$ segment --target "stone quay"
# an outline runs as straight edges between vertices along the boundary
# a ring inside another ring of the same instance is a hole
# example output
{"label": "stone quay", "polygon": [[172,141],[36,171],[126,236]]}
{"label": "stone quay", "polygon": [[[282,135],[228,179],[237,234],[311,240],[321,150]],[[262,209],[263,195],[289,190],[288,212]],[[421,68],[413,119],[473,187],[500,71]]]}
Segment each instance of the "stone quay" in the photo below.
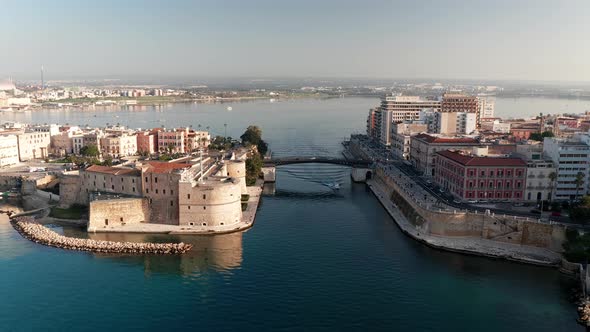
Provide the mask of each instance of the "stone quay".
{"label": "stone quay", "polygon": [[17,217],[12,220],[13,227],[24,237],[34,242],[45,245],[65,249],[101,253],[144,254],[180,254],[188,252],[192,248],[192,244],[178,243],[148,243],[101,241],[86,239],[68,237],[61,235],[34,221],[33,217]]}

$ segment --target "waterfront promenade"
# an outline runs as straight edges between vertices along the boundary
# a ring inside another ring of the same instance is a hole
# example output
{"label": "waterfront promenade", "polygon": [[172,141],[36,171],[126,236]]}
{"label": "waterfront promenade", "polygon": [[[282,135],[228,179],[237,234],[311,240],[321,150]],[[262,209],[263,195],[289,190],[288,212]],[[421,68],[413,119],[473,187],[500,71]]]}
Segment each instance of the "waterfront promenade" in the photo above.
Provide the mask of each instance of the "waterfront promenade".
{"label": "waterfront promenade", "polygon": [[384,184],[377,180],[368,180],[367,184],[376,197],[391,216],[402,231],[409,236],[431,247],[443,250],[476,255],[494,258],[498,258],[544,266],[558,266],[561,262],[561,255],[547,249],[529,246],[525,246],[472,237],[444,237],[431,235],[422,233],[414,227],[394,204],[388,196]]}

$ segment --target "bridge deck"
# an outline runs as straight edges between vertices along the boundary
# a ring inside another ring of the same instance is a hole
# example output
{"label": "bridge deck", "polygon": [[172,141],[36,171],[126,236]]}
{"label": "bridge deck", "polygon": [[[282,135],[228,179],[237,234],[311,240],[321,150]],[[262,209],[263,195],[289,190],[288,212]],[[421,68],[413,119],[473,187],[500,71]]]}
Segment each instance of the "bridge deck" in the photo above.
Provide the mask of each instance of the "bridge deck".
{"label": "bridge deck", "polygon": [[369,166],[372,163],[368,160],[356,159],[332,158],[328,157],[282,157],[280,158],[273,158],[264,160],[264,164],[269,166],[272,165],[276,166],[293,164],[312,163],[317,163],[334,164],[339,165],[365,167]]}

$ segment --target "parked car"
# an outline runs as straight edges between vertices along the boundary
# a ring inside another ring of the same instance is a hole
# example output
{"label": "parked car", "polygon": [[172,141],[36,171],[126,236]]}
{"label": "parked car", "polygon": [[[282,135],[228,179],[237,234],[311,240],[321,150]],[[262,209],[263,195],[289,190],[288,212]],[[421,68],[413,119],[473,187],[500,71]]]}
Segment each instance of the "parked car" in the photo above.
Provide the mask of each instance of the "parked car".
{"label": "parked car", "polygon": [[539,216],[542,212],[540,210],[536,209],[534,209],[530,210],[530,213],[537,214],[539,214]]}
{"label": "parked car", "polygon": [[479,203],[482,203],[485,204],[490,202],[487,200],[480,200]]}
{"label": "parked car", "polygon": [[551,216],[561,216],[561,213],[557,211],[553,211],[551,214]]}
{"label": "parked car", "polygon": [[468,200],[467,202],[471,204],[475,204],[479,202],[476,200]]}
{"label": "parked car", "polygon": [[516,207],[520,207],[524,206],[524,203],[523,203],[517,202],[519,203],[515,203],[512,205]]}
{"label": "parked car", "polygon": [[461,204],[463,202],[460,200],[456,199],[452,201],[454,202],[453,203],[457,204]]}

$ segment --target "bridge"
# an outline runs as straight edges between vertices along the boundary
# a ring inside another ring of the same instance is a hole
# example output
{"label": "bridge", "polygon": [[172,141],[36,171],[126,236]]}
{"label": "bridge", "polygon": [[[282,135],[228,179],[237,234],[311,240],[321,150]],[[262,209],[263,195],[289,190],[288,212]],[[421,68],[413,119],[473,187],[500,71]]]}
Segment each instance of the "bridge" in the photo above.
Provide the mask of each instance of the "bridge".
{"label": "bridge", "polygon": [[323,157],[282,157],[278,158],[272,158],[264,160],[264,165],[269,167],[295,164],[312,163],[334,164],[355,167],[369,167],[372,162],[367,160],[361,159],[347,159],[343,158]]}
{"label": "bridge", "polygon": [[352,159],[329,157],[281,157],[277,158],[264,159],[264,165],[262,169],[265,182],[276,182],[276,175],[275,168],[279,166],[297,164],[316,163],[340,165],[352,167],[351,175],[354,181],[359,182],[363,182],[367,179],[372,177],[373,171],[370,169],[372,162],[364,159]]}

